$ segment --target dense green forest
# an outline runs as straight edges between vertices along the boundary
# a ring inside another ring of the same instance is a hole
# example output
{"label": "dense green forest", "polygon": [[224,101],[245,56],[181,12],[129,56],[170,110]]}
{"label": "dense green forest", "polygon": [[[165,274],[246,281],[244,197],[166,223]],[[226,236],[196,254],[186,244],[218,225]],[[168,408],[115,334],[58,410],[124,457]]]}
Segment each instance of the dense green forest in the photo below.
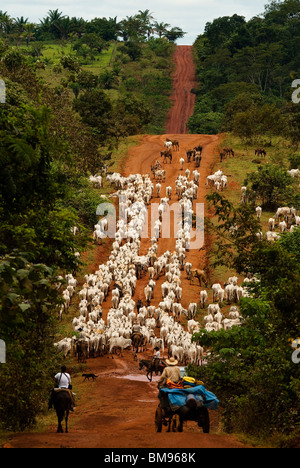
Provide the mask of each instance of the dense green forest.
{"label": "dense green forest", "polygon": [[248,143],[262,141],[266,144],[272,142],[272,135],[282,135],[293,140],[296,146],[299,142],[300,128],[299,108],[292,105],[292,82],[299,77],[300,61],[299,47],[300,37],[300,0],[287,0],[280,2],[274,0],[266,6],[264,14],[246,21],[244,17],[237,15],[219,18],[206,25],[205,32],[198,37],[194,45],[198,85],[194,92],[198,95],[194,115],[190,118],[188,126],[191,133],[207,133],[232,132]]}

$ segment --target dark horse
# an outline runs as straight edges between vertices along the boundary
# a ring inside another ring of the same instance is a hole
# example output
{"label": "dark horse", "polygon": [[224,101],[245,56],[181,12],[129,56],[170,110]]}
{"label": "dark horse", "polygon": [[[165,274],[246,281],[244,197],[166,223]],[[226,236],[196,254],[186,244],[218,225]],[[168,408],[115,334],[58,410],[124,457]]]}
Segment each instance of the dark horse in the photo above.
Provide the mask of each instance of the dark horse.
{"label": "dark horse", "polygon": [[265,149],[261,148],[259,148],[255,150],[255,155],[262,156],[266,156],[266,152]]}
{"label": "dark horse", "polygon": [[153,361],[151,360],[140,360],[139,363],[139,370],[142,370],[144,366],[145,368],[146,366],[146,375],[149,381],[152,382],[153,371],[154,372],[156,373],[156,376],[159,372],[161,375],[164,369],[165,369],[166,365],[163,361],[160,361],[158,366],[156,367]]}
{"label": "dark horse", "polygon": [[57,433],[63,433],[64,431],[63,432],[62,422],[65,416],[65,421],[66,425],[65,428],[65,432],[68,433],[68,421],[69,413],[71,409],[72,405],[72,399],[69,390],[60,390],[54,393],[54,405],[56,412],[58,420],[58,424]]}
{"label": "dark horse", "polygon": [[85,363],[88,356],[88,343],[85,341],[79,340],[76,344],[75,349],[76,355],[77,353],[78,362],[83,362]]}
{"label": "dark horse", "polygon": [[163,162],[166,163],[167,163],[168,158],[170,161],[170,165],[172,162],[172,152],[168,151],[164,151],[162,152],[161,153],[161,157],[165,157],[164,158]]}

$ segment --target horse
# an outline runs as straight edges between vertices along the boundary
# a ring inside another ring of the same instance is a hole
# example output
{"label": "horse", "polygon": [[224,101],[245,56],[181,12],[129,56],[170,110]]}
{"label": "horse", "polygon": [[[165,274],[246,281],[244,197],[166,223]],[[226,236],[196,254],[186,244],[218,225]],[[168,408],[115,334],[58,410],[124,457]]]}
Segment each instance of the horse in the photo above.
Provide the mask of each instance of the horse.
{"label": "horse", "polygon": [[170,151],[165,151],[161,152],[161,157],[164,157],[164,161],[162,162],[167,163],[167,159],[171,160],[170,161],[170,165],[172,162],[172,152]]}
{"label": "horse", "polygon": [[[166,365],[163,361],[160,361],[158,366],[155,366],[154,362],[151,360],[140,360],[139,363],[139,370],[142,370],[144,366],[146,369],[146,375],[149,381],[152,382],[153,372],[157,373],[156,374],[156,376],[159,372],[161,375],[164,369],[165,369]],[[150,378],[149,376],[150,374]]]}
{"label": "horse", "polygon": [[255,150],[255,155],[262,156],[266,156],[266,151],[264,149],[260,148]]}
{"label": "horse", "polygon": [[80,340],[76,343],[75,348],[75,354],[77,355],[78,361],[78,362],[82,362],[85,363],[88,356],[88,344],[86,341]]}
{"label": "horse", "polygon": [[200,153],[202,156],[203,146],[197,146],[199,147],[195,147],[194,150],[196,152],[200,152]]}
{"label": "horse", "polygon": [[223,158],[224,160],[226,158],[226,154],[223,150],[223,152],[220,152],[220,162],[223,162]]}
{"label": "horse", "polygon": [[195,154],[196,168],[199,168],[201,163],[202,158],[201,153],[202,152],[196,151]]}
{"label": "horse", "polygon": [[188,150],[186,154],[187,156],[187,162],[190,163],[192,158],[193,155],[194,157],[195,151],[189,150]]}
{"label": "horse", "polygon": [[194,278],[198,278],[200,286],[202,285],[202,281],[207,287],[208,283],[208,282],[206,274],[204,270],[194,269],[195,270],[191,270],[190,278],[191,284]]}
{"label": "horse", "polygon": [[224,148],[223,151],[224,152],[226,156],[231,154],[234,158],[234,156],[235,154],[232,148],[228,147],[226,148]]}
{"label": "horse", "polygon": [[173,140],[175,141],[172,141],[172,146],[174,149],[174,151],[179,151],[180,147],[179,149],[179,142],[177,140]]}
{"label": "horse", "polygon": [[72,399],[69,390],[65,389],[67,390],[60,390],[55,392],[54,395],[54,407],[56,411],[58,422],[57,433],[63,433],[63,431],[62,422],[65,417],[65,433],[68,433],[68,421],[69,413],[72,407]]}
{"label": "horse", "polygon": [[133,351],[134,353],[134,350],[136,355],[139,351],[139,348],[144,349],[144,348],[146,344],[146,340],[144,336],[140,333],[135,333],[132,337],[132,342]]}

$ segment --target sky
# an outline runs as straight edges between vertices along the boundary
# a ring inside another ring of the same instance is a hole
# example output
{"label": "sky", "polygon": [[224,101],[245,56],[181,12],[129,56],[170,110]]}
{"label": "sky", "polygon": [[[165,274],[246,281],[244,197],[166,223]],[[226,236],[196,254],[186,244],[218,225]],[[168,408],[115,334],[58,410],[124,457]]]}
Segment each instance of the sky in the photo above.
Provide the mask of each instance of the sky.
{"label": "sky", "polygon": [[75,16],[90,20],[96,17],[115,18],[120,21],[128,16],[132,16],[138,13],[139,10],[149,10],[156,21],[170,24],[171,27],[179,27],[187,33],[184,38],[177,41],[177,45],[192,45],[199,34],[203,34],[206,23],[223,16],[231,16],[235,14],[243,16],[248,20],[263,13],[266,5],[270,0],[155,0],[74,0],[13,0],[0,6],[0,10],[7,11],[10,16],[15,18],[23,16],[32,22],[37,23],[46,16],[48,11],[58,9],[64,14],[71,17]]}

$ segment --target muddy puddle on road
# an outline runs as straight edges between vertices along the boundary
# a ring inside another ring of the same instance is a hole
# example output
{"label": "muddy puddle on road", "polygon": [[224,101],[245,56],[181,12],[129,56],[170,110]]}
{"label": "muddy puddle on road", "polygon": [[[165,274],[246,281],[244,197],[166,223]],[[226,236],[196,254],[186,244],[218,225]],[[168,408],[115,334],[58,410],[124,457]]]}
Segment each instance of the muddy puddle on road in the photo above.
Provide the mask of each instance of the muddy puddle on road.
{"label": "muddy puddle on road", "polygon": [[[157,383],[160,377],[158,376],[153,376],[152,381],[153,382],[149,382],[149,381],[145,375],[131,374],[132,375],[127,375],[117,376],[116,378],[120,379],[133,381],[138,382],[142,382],[150,385],[151,389],[151,394],[152,392],[154,396],[158,392],[157,387]],[[153,397],[155,398],[141,399],[137,400],[138,402],[147,403],[155,403],[157,402],[157,398]]]}
{"label": "muddy puddle on road", "polygon": [[[131,374],[133,375],[128,375],[116,376],[116,378],[123,379],[125,379],[133,381],[137,381],[141,382],[150,383],[146,376],[145,375]],[[158,382],[158,381],[160,377],[158,376],[153,376],[152,380],[152,384],[154,382]]]}

